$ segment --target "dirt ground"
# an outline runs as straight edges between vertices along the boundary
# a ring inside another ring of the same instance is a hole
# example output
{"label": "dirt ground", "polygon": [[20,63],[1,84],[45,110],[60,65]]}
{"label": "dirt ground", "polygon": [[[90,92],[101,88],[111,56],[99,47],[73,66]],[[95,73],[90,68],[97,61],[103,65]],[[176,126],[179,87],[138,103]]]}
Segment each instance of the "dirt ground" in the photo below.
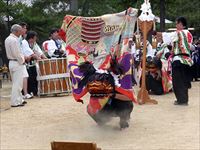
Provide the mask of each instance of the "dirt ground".
{"label": "dirt ground", "polygon": [[119,130],[118,119],[115,118],[105,126],[101,127],[97,126],[95,122],[86,114],[87,99],[87,95],[84,99],[86,104],[81,104],[74,101],[72,96],[47,97],[43,98],[34,97],[34,99],[28,100],[28,104],[24,107],[18,108],[10,108],[9,101],[11,87],[10,83],[4,81],[3,87],[0,91],[1,100],[0,125],[1,132],[0,145],[1,150],[51,150],[50,143],[52,141],[75,141],[96,142],[98,146],[102,148],[102,150],[156,150],[160,149],[165,150],[200,150],[200,89],[200,82],[193,82],[192,87],[189,91],[189,106],[176,106],[172,104],[175,99],[174,93],[170,93],[162,96],[150,96],[158,101],[158,105],[135,105],[131,116],[130,125],[128,129],[121,131]]}

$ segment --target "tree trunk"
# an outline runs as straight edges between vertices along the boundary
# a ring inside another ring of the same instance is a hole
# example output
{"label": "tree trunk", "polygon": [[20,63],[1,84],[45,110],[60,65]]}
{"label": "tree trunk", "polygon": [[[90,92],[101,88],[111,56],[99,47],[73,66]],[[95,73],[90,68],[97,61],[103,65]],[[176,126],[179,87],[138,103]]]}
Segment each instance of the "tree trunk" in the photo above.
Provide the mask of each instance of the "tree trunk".
{"label": "tree trunk", "polygon": [[77,14],[78,10],[78,0],[70,0],[70,10],[76,12]]}
{"label": "tree trunk", "polygon": [[88,16],[89,5],[89,1],[88,0],[84,0],[82,7],[82,11],[81,15],[84,16]]}
{"label": "tree trunk", "polygon": [[165,31],[165,0],[160,0],[160,31],[163,32]]}
{"label": "tree trunk", "polygon": [[1,23],[3,24],[0,23],[0,34],[1,32],[0,39],[0,58],[2,59],[3,63],[4,65],[4,63],[8,64],[8,60],[6,54],[4,42],[6,38],[9,34],[8,29],[7,29],[5,24]]}

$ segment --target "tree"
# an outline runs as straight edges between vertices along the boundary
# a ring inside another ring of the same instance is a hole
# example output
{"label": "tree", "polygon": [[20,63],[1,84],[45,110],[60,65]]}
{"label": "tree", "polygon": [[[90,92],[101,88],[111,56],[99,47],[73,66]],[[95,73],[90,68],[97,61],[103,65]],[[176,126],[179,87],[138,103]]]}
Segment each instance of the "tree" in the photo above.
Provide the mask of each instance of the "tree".
{"label": "tree", "polygon": [[160,0],[160,30],[161,32],[165,31],[165,0]]}
{"label": "tree", "polygon": [[200,17],[200,8],[199,10],[200,5],[200,1],[198,0],[186,1],[188,0],[177,0],[175,1],[166,1],[166,17],[174,21],[174,23],[172,25],[168,25],[168,27],[175,27],[175,20],[178,16],[183,16],[187,18],[189,28],[190,27],[194,27],[195,29],[195,31],[192,31],[193,35],[200,36],[200,27],[199,23]]}
{"label": "tree", "polygon": [[[48,33],[51,28],[54,27],[60,28],[64,17],[67,14],[73,15],[90,16],[99,16],[104,14],[121,12],[121,11],[125,10],[129,7],[133,7],[139,9],[144,0],[137,0],[79,0],[33,0],[31,6],[27,6],[26,4],[22,3],[18,0],[18,3],[16,3],[7,7],[5,2],[0,1],[0,15],[10,15],[15,19],[10,23],[17,23],[23,21],[28,23],[31,30],[34,30],[39,33],[40,41],[42,41],[48,38]],[[174,24],[166,24],[166,28],[175,27],[175,19],[179,16],[182,15],[188,19],[189,27],[194,27],[197,31],[193,32],[199,36],[200,30],[199,22],[200,16],[199,8],[200,2],[199,0],[188,1],[186,0],[176,0],[172,1],[159,0],[161,1],[155,0],[150,0],[153,13],[157,16],[161,16],[161,22],[164,17],[170,20],[174,21]],[[77,11],[70,10],[72,2],[77,6]],[[161,26],[157,25],[157,28],[161,27],[163,31],[164,28],[162,23]],[[165,6],[165,12],[164,10],[161,6]],[[197,9],[193,9],[195,5]],[[166,3],[163,5],[164,1]]]}
{"label": "tree", "polygon": [[22,21],[28,23],[29,27],[29,30],[33,30],[37,32],[39,36],[39,40],[41,44],[43,41],[48,39],[48,34],[51,28],[60,28],[61,25],[64,17],[67,13],[72,14],[75,12],[71,12],[69,8],[70,1],[68,0],[59,0],[61,1],[55,0],[42,1],[40,0],[34,0],[31,6],[27,6],[19,3],[12,7],[15,9],[15,13],[13,10],[13,17],[15,18],[13,22],[18,23]]}
{"label": "tree", "polygon": [[8,60],[6,56],[5,45],[4,47],[4,42],[6,38],[9,34],[9,33],[6,22],[5,22],[3,17],[8,15],[7,10],[7,6],[5,2],[1,1],[0,2],[0,9],[1,7],[0,12],[0,34],[1,32],[0,37],[0,56],[3,62],[4,63],[8,64]]}
{"label": "tree", "polygon": [[78,12],[78,0],[70,0],[70,10],[76,12]]}

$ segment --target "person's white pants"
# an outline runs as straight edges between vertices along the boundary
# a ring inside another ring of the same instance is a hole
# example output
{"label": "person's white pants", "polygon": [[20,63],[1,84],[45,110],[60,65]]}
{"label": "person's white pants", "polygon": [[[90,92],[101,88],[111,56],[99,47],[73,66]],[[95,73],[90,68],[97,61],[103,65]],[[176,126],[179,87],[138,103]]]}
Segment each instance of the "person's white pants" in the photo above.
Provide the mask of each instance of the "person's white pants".
{"label": "person's white pants", "polygon": [[12,85],[11,100],[11,106],[14,106],[22,104],[24,100],[23,101],[21,90],[22,92],[23,84],[24,72],[26,69],[25,65],[22,65],[20,64],[16,61],[10,61],[9,64],[10,73],[12,81]]}

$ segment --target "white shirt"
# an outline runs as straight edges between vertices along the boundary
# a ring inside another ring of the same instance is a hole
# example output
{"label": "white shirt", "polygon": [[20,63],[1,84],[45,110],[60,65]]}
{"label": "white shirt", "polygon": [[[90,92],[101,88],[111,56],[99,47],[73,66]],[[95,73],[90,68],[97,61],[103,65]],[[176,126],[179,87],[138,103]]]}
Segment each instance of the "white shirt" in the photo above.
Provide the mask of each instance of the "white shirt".
{"label": "white shirt", "polygon": [[[52,40],[48,40],[44,42],[43,41],[43,45],[42,43],[44,49],[46,50],[47,50],[48,55],[51,57],[52,57],[56,49],[58,49],[54,40],[50,39]],[[44,48],[44,47],[45,47],[46,48]]]}
{"label": "white shirt", "polygon": [[30,55],[34,54],[33,50],[31,49],[29,45],[27,40],[24,39],[22,42],[22,51],[25,56],[32,56]]}
{"label": "white shirt", "polygon": [[153,49],[152,46],[148,40],[147,42],[147,50],[146,57],[150,56],[153,57],[155,56],[156,49]]}
{"label": "white shirt", "polygon": [[131,54],[135,54],[136,52],[136,46],[134,42],[131,46]]}
{"label": "white shirt", "polygon": [[43,52],[37,43],[35,43],[33,47],[33,50],[36,55],[40,56],[44,53]]}
{"label": "white shirt", "polygon": [[163,43],[164,43],[168,45],[173,43],[174,42],[178,40],[178,37],[176,32],[168,32],[170,33],[165,32],[163,34],[162,32],[163,39]]}
{"label": "white shirt", "polygon": [[24,56],[21,50],[20,45],[19,38],[12,33],[6,38],[5,43],[5,45],[7,57],[9,59],[17,59],[17,60],[19,64],[23,64],[25,61]]}

